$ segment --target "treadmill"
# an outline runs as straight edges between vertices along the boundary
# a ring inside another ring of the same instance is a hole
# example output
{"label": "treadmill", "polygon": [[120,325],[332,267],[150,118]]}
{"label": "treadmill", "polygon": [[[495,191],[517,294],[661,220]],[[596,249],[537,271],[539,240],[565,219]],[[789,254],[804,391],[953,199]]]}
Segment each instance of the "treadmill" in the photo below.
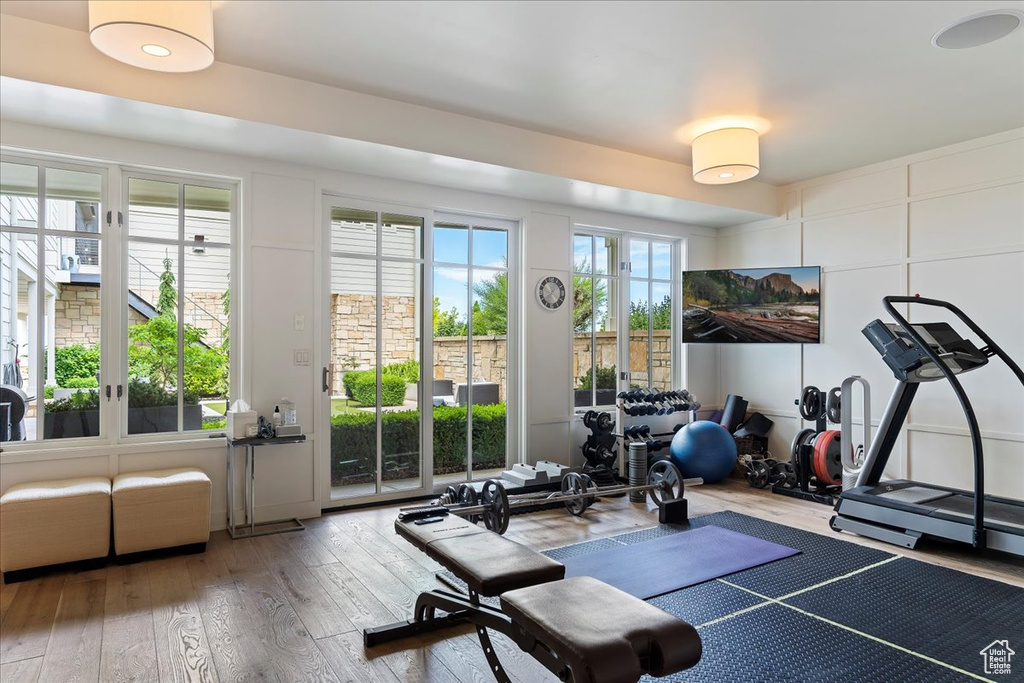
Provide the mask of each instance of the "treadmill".
{"label": "treadmill", "polygon": [[[883,299],[884,307],[896,323],[871,322],[862,331],[894,373],[897,382],[854,488],[842,492],[829,525],[836,531],[843,530],[912,549],[922,537],[937,538],[1024,556],[1024,502],[984,494],[984,464],[982,440],[974,410],[957,376],[984,367],[992,356],[999,356],[1024,386],[1024,372],[994,341],[957,307],[942,300],[905,296],[888,296]],[[885,467],[920,383],[944,379],[950,383],[967,419],[973,448],[974,488],[973,492],[907,480],[881,481]],[[981,348],[961,336],[947,323],[911,324],[892,306],[903,303],[943,308],[951,312],[986,344]]]}

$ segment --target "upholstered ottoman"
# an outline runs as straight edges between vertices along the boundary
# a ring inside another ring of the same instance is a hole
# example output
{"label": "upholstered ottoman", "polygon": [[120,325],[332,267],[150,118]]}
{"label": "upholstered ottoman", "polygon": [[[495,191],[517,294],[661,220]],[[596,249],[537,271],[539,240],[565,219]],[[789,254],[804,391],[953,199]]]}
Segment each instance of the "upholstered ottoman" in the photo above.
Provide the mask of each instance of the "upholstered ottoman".
{"label": "upholstered ottoman", "polygon": [[177,468],[120,474],[114,479],[112,491],[114,539],[115,551],[118,555],[156,549],[207,543],[210,533],[211,482],[204,472],[196,468]]}
{"label": "upholstered ottoman", "polygon": [[81,478],[35,482],[13,485],[0,498],[0,568],[4,573],[25,569],[108,556],[110,544],[110,480],[104,477]]}

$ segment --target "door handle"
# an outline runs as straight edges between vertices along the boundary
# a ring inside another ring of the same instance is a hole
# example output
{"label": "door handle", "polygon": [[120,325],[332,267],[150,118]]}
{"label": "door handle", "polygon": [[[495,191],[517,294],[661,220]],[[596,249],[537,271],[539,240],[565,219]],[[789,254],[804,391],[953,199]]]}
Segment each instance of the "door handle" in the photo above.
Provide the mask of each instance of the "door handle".
{"label": "door handle", "polygon": [[322,367],[322,391],[325,393],[329,391],[329,371],[328,367]]}

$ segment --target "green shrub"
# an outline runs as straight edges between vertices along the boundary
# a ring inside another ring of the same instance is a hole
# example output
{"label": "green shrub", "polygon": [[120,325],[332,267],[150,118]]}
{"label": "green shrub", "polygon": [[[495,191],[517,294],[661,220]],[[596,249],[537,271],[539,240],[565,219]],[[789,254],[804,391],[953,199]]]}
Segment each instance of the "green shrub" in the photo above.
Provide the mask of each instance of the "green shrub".
{"label": "green shrub", "polygon": [[53,401],[45,406],[45,410],[50,413],[74,411],[99,410],[100,400],[99,391],[83,391],[74,393],[68,398]]}
{"label": "green shrub", "polygon": [[44,399],[52,399],[54,395],[54,391],[56,387],[50,385],[44,387]]}
{"label": "green shrub", "polygon": [[[333,486],[372,481],[375,470],[376,416],[370,410],[335,415],[331,420],[331,477]],[[382,413],[383,454],[385,466],[381,477],[386,480],[415,476],[419,471],[409,463],[419,463],[420,414],[418,410]],[[466,466],[467,412],[465,407],[438,406],[434,408],[433,441],[435,474],[464,471]],[[506,405],[500,404],[488,406],[473,406],[473,469],[487,469],[505,466],[506,459]],[[408,460],[395,457],[413,454]]]}
{"label": "green shrub", "polygon": [[359,371],[351,370],[345,372],[343,376],[343,385],[349,397],[353,397],[353,386],[357,381],[366,376],[375,377],[375,371],[371,370],[365,370]]}
{"label": "green shrub", "polygon": [[[615,389],[617,380],[616,365],[609,367],[600,367],[596,368],[597,389]],[[593,379],[591,374],[589,372],[580,376],[579,380],[580,384],[579,389],[588,390],[593,389]]]}
{"label": "green shrub", "polygon": [[[352,397],[357,402],[365,406],[376,406],[376,382],[374,372],[369,371],[360,374],[351,386]],[[400,377],[388,375],[382,375],[382,406],[400,406],[404,403],[406,382]]]}
{"label": "green shrub", "polygon": [[62,386],[65,388],[73,389],[90,388],[96,388],[100,385],[95,377],[70,377]]}
{"label": "green shrub", "polygon": [[[128,384],[127,395],[129,408],[138,408],[177,405],[177,394],[173,391],[166,391],[159,385],[136,379],[131,379]],[[198,396],[186,389],[184,393],[184,404],[189,405],[198,404]]]}
{"label": "green shrub", "polygon": [[99,371],[100,361],[100,352],[98,346],[86,346],[79,344],[75,344],[55,349],[55,379],[58,385],[63,387],[70,386],[66,382],[72,378],[94,378]]}
{"label": "green shrub", "polygon": [[406,383],[413,384],[419,382],[419,361],[413,359],[384,366],[382,369],[382,375],[387,376],[397,376],[402,378]]}

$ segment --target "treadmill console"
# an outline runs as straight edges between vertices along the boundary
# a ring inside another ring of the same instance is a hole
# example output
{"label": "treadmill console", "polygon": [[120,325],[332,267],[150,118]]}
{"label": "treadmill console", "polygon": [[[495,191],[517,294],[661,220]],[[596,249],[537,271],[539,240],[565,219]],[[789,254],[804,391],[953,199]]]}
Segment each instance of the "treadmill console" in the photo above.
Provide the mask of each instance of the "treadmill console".
{"label": "treadmill console", "polygon": [[[863,333],[873,345],[893,371],[897,380],[904,382],[923,382],[943,379],[942,371],[904,330],[894,323],[884,323],[876,318],[863,329]],[[985,365],[989,358],[970,341],[963,338],[948,323],[923,323],[911,325],[914,330],[945,363],[953,374],[961,374]]]}

